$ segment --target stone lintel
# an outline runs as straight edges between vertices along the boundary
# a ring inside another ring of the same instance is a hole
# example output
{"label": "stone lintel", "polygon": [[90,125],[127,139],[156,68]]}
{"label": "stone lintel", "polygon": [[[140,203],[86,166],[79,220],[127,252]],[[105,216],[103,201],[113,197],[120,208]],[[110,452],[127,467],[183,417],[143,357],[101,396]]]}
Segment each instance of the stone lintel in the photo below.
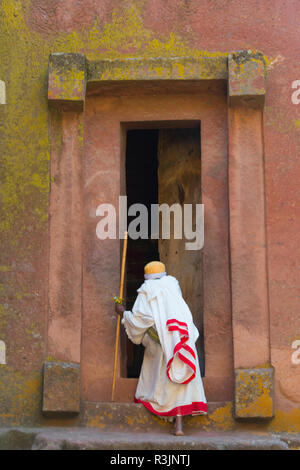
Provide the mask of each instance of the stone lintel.
{"label": "stone lintel", "polygon": [[263,107],[265,99],[265,61],[262,54],[257,52],[253,53],[250,51],[239,51],[228,55],[228,88],[229,106],[240,106]]}
{"label": "stone lintel", "polygon": [[88,64],[88,83],[130,81],[185,80],[218,80],[227,78],[227,58],[225,55],[213,57],[207,56],[194,58],[188,57],[156,58],[145,59],[139,58],[131,58],[119,60],[110,60],[108,59],[96,61],[90,61]]}
{"label": "stone lintel", "polygon": [[80,365],[75,363],[57,362],[52,362],[48,361],[44,363],[43,392],[43,412],[47,414],[60,413],[79,413],[80,409]]}
{"label": "stone lintel", "polygon": [[234,414],[235,418],[272,418],[274,415],[274,400],[273,396],[274,376],[274,371],[273,367],[267,367],[265,368],[253,368],[249,369],[239,368],[235,369],[235,399]]}
{"label": "stone lintel", "polygon": [[50,105],[58,106],[62,105],[67,109],[72,109],[83,110],[86,92],[86,59],[84,54],[70,53],[51,53],[49,59],[48,93],[48,99]]}
{"label": "stone lintel", "polygon": [[106,59],[95,61],[87,61],[84,54],[70,53],[51,53],[49,60],[48,96],[49,103],[56,106],[61,105],[76,109],[83,110],[87,83],[91,84],[104,83],[144,81],[175,81],[228,80],[228,93],[230,106],[239,105],[263,106],[265,97],[265,61],[262,53],[249,51],[239,51],[226,55],[206,55],[195,57],[147,58]]}

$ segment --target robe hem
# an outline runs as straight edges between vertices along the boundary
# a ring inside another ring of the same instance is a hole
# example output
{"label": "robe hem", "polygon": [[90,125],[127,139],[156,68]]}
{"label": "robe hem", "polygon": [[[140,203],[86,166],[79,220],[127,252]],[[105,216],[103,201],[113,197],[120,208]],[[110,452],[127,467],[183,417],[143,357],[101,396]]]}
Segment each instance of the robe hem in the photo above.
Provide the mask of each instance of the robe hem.
{"label": "robe hem", "polygon": [[136,398],[134,396],[134,402],[143,404],[149,411],[159,416],[179,416],[192,415],[194,416],[200,414],[207,414],[207,403],[203,402],[194,402],[190,404],[176,407],[166,412],[159,412],[154,409],[150,403]]}

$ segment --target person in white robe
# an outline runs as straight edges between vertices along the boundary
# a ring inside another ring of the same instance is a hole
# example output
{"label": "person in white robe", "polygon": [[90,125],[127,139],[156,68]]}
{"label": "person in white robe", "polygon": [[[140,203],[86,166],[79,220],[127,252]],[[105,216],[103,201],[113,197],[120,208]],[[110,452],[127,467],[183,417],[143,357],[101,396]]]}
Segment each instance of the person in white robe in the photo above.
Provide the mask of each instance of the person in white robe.
{"label": "person in white robe", "polygon": [[122,321],[129,339],[136,344],[143,344],[145,348],[143,362],[134,399],[135,403],[141,403],[151,412],[158,416],[165,417],[175,417],[175,435],[183,435],[182,426],[182,416],[203,414],[207,414],[207,404],[203,386],[197,352],[195,344],[199,336],[199,332],[194,324],[191,312],[183,298],[179,284],[176,278],[166,274],[164,263],[154,261],[147,264],[145,268],[145,281],[138,290],[137,298],[131,311],[126,311],[123,305],[116,305],[116,312],[123,316]]}

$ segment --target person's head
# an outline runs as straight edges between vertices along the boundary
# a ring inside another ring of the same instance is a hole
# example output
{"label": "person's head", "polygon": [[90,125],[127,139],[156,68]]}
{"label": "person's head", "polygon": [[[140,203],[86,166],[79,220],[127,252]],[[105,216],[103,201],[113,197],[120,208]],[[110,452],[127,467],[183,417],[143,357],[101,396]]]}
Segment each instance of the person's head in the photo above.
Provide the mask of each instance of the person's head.
{"label": "person's head", "polygon": [[146,280],[149,279],[158,279],[166,275],[166,269],[164,263],[163,263],[159,261],[152,261],[145,265],[144,270],[144,276]]}

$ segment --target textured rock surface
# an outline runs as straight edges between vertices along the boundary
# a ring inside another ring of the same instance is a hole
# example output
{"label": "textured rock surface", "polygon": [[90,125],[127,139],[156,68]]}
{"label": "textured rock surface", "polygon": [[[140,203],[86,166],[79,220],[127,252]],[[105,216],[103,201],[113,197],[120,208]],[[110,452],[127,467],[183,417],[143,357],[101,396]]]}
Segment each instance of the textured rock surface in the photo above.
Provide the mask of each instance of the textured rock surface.
{"label": "textured rock surface", "polygon": [[58,412],[63,412],[74,413],[79,412],[80,388],[80,366],[77,364],[64,363],[46,362],[44,365],[43,401],[43,412],[47,413]]}
{"label": "textured rock surface", "polygon": [[300,435],[278,435],[274,434],[236,433],[206,433],[196,432],[179,438],[167,433],[144,433],[146,434],[127,432],[103,432],[91,429],[73,428],[54,428],[42,429],[21,428],[10,430],[4,429],[0,430],[0,449],[64,450],[170,450],[284,450],[300,448]]}
{"label": "textured rock surface", "polygon": [[273,385],[273,377],[274,373],[272,368],[263,368],[259,369],[235,369],[235,417],[240,418],[272,418],[274,414]]}
{"label": "textured rock surface", "polygon": [[84,105],[86,88],[86,62],[84,54],[55,53],[50,55],[49,64],[48,95],[48,99],[50,103],[63,104],[76,109],[82,109]]}
{"label": "textured rock surface", "polygon": [[[222,63],[231,51],[253,48],[263,51],[267,65],[266,106],[264,112],[264,148],[268,278],[269,300],[267,321],[270,326],[270,339],[267,343],[276,372],[276,415],[271,425],[278,430],[299,430],[300,416],[299,378],[300,366],[292,361],[292,344],[300,338],[299,293],[299,129],[299,105],[292,102],[292,83],[298,79],[299,0],[264,2],[260,0],[239,1],[211,0],[150,0],[140,1],[68,0],[61,2],[54,0],[2,0],[0,20],[0,79],[6,83],[6,105],[0,106],[1,200],[1,268],[0,339],[6,343],[6,365],[1,367],[0,394],[0,421],[2,425],[37,423],[41,413],[41,373],[46,354],[48,317],[50,148],[47,91],[48,59],[52,51],[82,53],[91,61],[140,58],[219,57]],[[113,131],[115,139],[106,138],[111,116],[105,112],[106,101],[99,96],[100,104],[90,103],[88,138],[92,143],[86,147],[90,167],[86,168],[86,185],[95,189],[85,195],[91,203],[86,214],[86,242],[92,249],[86,251],[85,281],[89,286],[84,298],[83,373],[85,399],[96,399],[102,392],[104,398],[110,395],[109,373],[111,361],[105,353],[107,344],[113,343],[115,322],[111,310],[111,294],[118,290],[119,274],[118,265],[119,253],[117,244],[105,244],[100,254],[95,242],[95,207],[104,200],[103,192],[114,197],[110,184],[110,175],[115,175],[120,162],[116,157],[120,128],[116,126]],[[230,332],[230,302],[228,276],[226,229],[227,212],[226,179],[220,178],[226,159],[226,139],[213,123],[204,132],[203,145],[207,147],[209,185],[204,188],[210,224],[206,245],[205,290],[207,311],[205,330],[207,350],[211,352],[206,359],[211,371],[209,395],[221,400],[232,398],[232,382],[226,385],[224,379],[232,376],[232,336]],[[74,333],[80,337],[79,325],[69,313],[74,310],[74,303],[64,302],[73,280],[71,275],[58,295],[69,316],[55,325],[53,336],[64,338],[58,357],[56,343],[49,355],[56,359],[76,362],[79,354],[78,339],[64,334],[64,324],[73,325]],[[265,348],[260,336],[265,334],[248,290],[247,282],[241,289],[245,302],[241,305],[243,338],[252,343],[250,357],[255,362],[247,368],[259,363],[253,355]],[[185,94],[168,114],[167,119],[173,119],[179,109],[185,109],[184,120],[194,115],[186,107],[186,101],[193,101],[194,109],[202,105],[195,95]],[[62,207],[62,216],[72,228],[72,234],[77,233],[83,221],[76,222],[78,215],[77,206],[71,215],[68,204]],[[141,95],[134,119],[148,120],[150,100]],[[120,94],[120,86],[112,101],[112,106],[118,108],[123,102],[123,116],[126,121],[128,105]],[[251,193],[255,175],[249,175],[246,168],[245,174],[250,183],[240,182],[242,193]],[[256,140],[247,131],[249,122],[242,116],[238,124],[248,142]],[[244,271],[250,285],[249,259],[240,258],[240,274]],[[242,341],[236,350],[239,357],[248,354],[246,341]],[[156,120],[166,103],[166,96],[158,98]],[[257,324],[256,334],[248,337],[248,321]],[[219,156],[218,165],[212,164],[214,151]],[[246,216],[247,232],[254,225]],[[99,118],[93,126],[93,107]],[[223,120],[217,127],[227,131]],[[99,168],[95,162],[103,159],[103,167]],[[207,97],[215,108],[213,94]],[[101,138],[106,148],[99,151]],[[63,157],[65,173],[69,163]],[[240,241],[245,244],[244,227]],[[68,247],[70,239],[68,234],[64,242]],[[123,76],[121,69],[114,76]],[[136,97],[135,83],[132,95]],[[65,270],[59,274],[65,279]],[[78,289],[73,285],[74,296]],[[253,272],[258,272],[252,263]]]}
{"label": "textured rock surface", "polygon": [[228,64],[228,70],[229,78],[228,83],[229,103],[233,105],[245,103],[248,105],[251,104],[263,106],[265,98],[265,63],[262,53],[252,54],[251,51],[243,51],[235,53],[229,55]]}
{"label": "textured rock surface", "polygon": [[[109,431],[113,430],[118,431],[142,432],[161,431],[170,432],[172,425],[172,418],[160,418],[151,413],[141,404],[123,403],[101,403],[87,402],[82,405],[82,418],[80,424],[85,427],[96,428],[102,431]],[[234,429],[235,425],[232,413],[232,404],[229,402],[220,403],[217,402],[208,404],[208,414],[206,415],[184,417],[185,430],[218,431],[222,431]]]}

